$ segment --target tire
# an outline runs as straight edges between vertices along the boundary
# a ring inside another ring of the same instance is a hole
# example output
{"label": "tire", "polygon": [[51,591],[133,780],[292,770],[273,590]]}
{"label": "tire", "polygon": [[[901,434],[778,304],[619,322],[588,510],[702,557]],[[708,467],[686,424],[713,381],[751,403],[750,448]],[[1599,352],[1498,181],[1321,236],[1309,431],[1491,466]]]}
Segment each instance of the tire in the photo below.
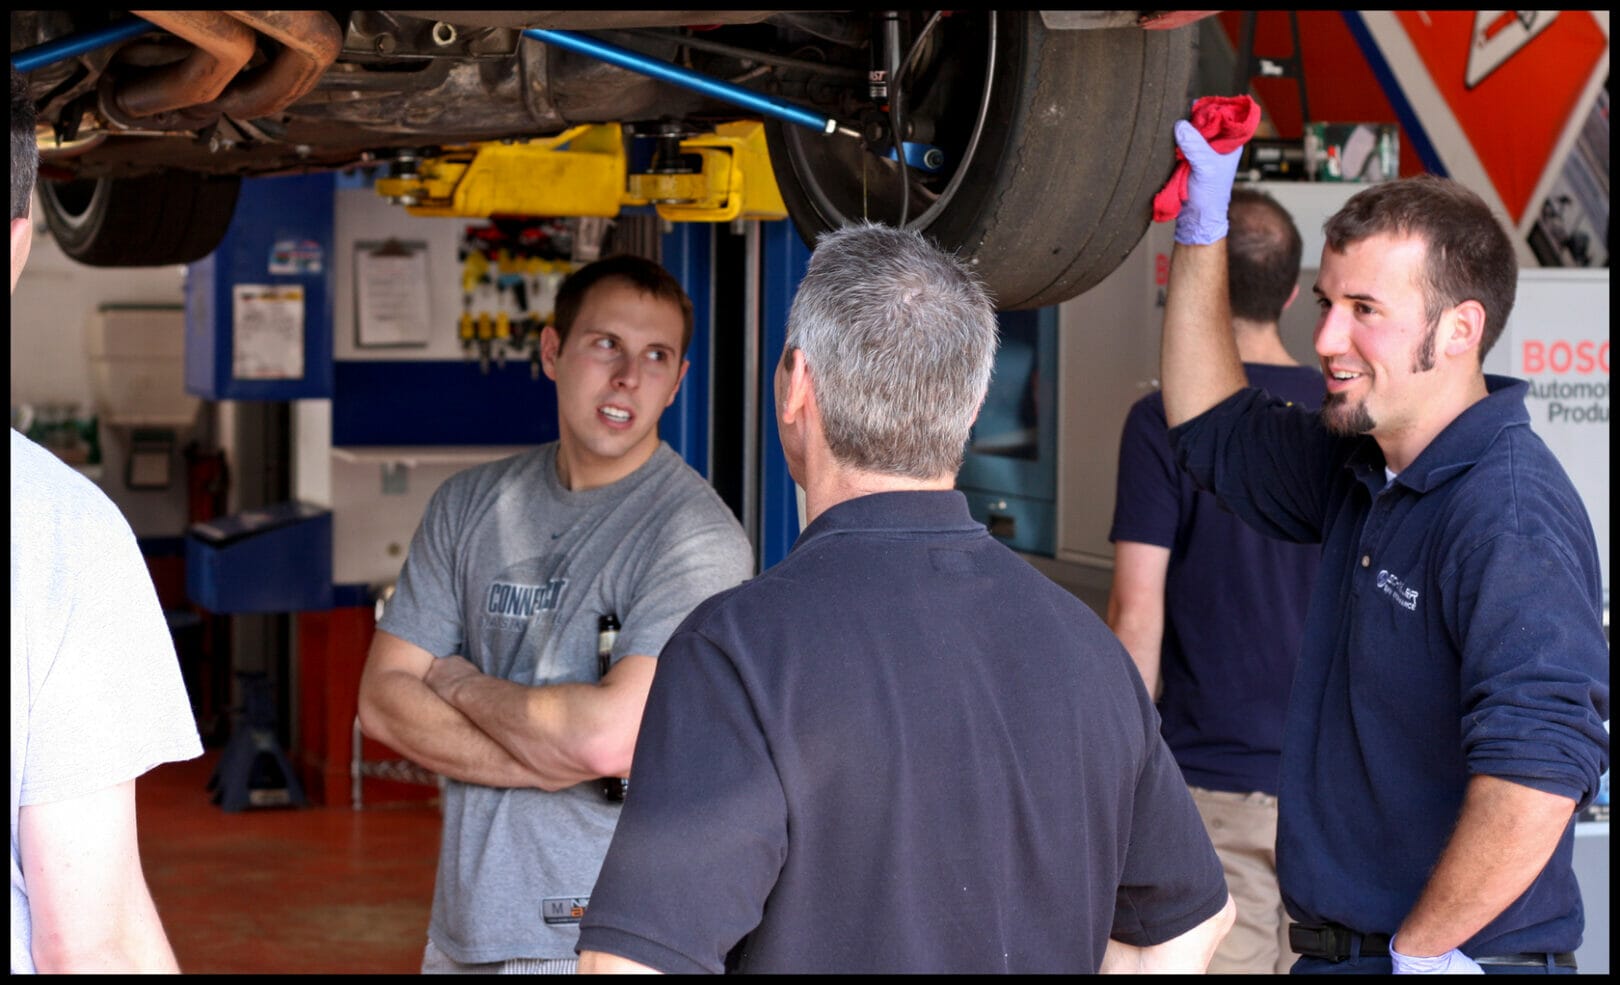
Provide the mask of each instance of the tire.
{"label": "tire", "polygon": [[[941,19],[935,51],[951,53],[912,73],[904,103],[908,117],[946,153],[946,166],[934,176],[911,169],[911,206],[907,224],[970,262],[1003,311],[1056,305],[1093,287],[1121,264],[1149,226],[1152,200],[1176,165],[1172,125],[1189,111],[1188,92],[1195,66],[1195,26],[1160,32],[1137,29],[1046,30],[1036,12],[981,12]],[[790,124],[771,123],[767,132],[776,177],[789,213],[807,244],[823,231],[866,218],[895,225],[901,214],[899,169],[847,137],[823,136]]]}
{"label": "tire", "polygon": [[106,267],[155,266],[190,263],[209,254],[219,245],[231,222],[241,183],[240,177],[206,177],[173,170],[136,178],[40,181],[40,196],[48,227],[64,253],[83,264]]}

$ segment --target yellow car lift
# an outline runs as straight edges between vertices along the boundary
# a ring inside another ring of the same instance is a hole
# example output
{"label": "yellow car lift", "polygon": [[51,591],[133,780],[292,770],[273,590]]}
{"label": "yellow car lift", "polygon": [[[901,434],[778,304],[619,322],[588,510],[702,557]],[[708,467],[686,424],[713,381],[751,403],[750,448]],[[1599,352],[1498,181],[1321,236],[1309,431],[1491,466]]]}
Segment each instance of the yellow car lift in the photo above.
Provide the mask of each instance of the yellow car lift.
{"label": "yellow car lift", "polygon": [[549,138],[520,143],[487,143],[447,149],[442,155],[420,160],[415,173],[378,179],[374,190],[416,215],[445,217],[534,216],[617,216],[623,207],[652,205],[659,216],[668,221],[728,222],[737,219],[782,220],[787,214],[770,163],[762,123],[753,120],[720,124],[713,132],[680,139],[680,152],[699,157],[702,170],[691,173],[629,173],[622,128],[617,124],[580,125]]}

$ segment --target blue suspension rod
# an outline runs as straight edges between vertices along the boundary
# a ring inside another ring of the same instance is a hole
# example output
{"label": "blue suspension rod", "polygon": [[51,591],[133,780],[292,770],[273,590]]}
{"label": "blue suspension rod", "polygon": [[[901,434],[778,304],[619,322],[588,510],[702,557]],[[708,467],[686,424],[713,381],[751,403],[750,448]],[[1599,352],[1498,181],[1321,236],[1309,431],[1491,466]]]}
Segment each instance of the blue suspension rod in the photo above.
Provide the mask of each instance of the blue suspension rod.
{"label": "blue suspension rod", "polygon": [[858,133],[833,119],[776,98],[754,92],[733,84],[696,73],[576,32],[535,29],[524,29],[521,34],[539,41],[591,56],[617,66],[714,97],[781,120],[810,128],[826,134],[837,132],[858,138]]}
{"label": "blue suspension rod", "polygon": [[55,62],[63,60],[158,29],[155,25],[139,17],[133,17],[105,27],[64,37],[11,54],[12,65],[20,72],[26,73]]}

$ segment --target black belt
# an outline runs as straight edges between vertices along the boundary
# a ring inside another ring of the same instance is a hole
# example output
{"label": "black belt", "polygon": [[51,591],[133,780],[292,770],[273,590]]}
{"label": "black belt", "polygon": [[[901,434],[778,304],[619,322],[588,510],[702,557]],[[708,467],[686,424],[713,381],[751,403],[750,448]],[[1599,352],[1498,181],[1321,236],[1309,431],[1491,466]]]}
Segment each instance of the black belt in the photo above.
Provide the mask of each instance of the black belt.
{"label": "black belt", "polygon": [[[1391,937],[1385,934],[1363,934],[1337,924],[1314,926],[1289,923],[1289,941],[1291,949],[1302,956],[1337,962],[1347,960],[1355,953],[1364,956],[1388,956]],[[1557,967],[1576,968],[1575,954],[1567,952],[1554,954],[1533,953],[1471,956],[1476,963],[1483,965],[1530,967],[1545,967],[1550,962]]]}

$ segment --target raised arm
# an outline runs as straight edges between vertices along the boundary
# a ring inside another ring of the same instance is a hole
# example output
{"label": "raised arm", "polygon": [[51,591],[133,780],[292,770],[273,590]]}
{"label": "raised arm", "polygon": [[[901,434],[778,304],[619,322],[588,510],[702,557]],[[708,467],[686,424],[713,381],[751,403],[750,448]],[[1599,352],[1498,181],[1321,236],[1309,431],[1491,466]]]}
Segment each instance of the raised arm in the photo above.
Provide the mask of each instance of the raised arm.
{"label": "raised arm", "polygon": [[1178,215],[1167,293],[1161,355],[1162,390],[1167,422],[1172,428],[1202,414],[1247,384],[1231,327],[1226,249],[1227,213],[1241,147],[1223,155],[1212,150],[1197,129],[1186,121],[1177,121],[1176,139],[1191,167],[1187,199]]}
{"label": "raised arm", "polygon": [[83,796],[19,808],[16,841],[27,890],[33,960],[39,973],[118,972],[178,972],[177,964],[145,880],[138,851],[134,779]]}
{"label": "raised arm", "polygon": [[655,657],[631,654],[620,658],[599,682],[527,686],[481,673],[470,663],[458,657],[442,658],[430,670],[425,681],[433,692],[489,735],[537,777],[542,788],[553,791],[595,778],[628,774],[641,719],[656,665]]}
{"label": "raised arm", "polygon": [[425,680],[437,661],[431,653],[380,628],[376,633],[361,677],[359,715],[364,733],[392,747],[421,766],[458,780],[494,787],[542,787],[542,779],[452,705],[434,693]]}

